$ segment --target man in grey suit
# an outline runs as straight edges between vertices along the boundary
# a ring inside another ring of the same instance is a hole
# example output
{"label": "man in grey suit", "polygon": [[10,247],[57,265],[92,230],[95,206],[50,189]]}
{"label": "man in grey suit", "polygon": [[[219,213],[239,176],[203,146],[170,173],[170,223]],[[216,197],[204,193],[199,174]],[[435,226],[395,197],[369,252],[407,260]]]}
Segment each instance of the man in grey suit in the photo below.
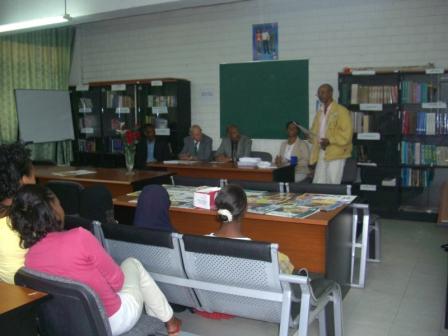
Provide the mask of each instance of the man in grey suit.
{"label": "man in grey suit", "polygon": [[190,136],[184,137],[184,145],[179,155],[179,160],[209,161],[211,160],[212,146],[212,139],[206,135],[202,133],[202,129],[197,125],[193,125],[190,130]]}
{"label": "man in grey suit", "polygon": [[217,161],[222,162],[229,162],[231,161],[236,162],[239,158],[244,157],[249,157],[251,152],[252,140],[247,137],[247,136],[240,134],[238,127],[234,125],[229,125],[227,128],[227,137],[222,140],[221,144],[216,152],[215,157]]}

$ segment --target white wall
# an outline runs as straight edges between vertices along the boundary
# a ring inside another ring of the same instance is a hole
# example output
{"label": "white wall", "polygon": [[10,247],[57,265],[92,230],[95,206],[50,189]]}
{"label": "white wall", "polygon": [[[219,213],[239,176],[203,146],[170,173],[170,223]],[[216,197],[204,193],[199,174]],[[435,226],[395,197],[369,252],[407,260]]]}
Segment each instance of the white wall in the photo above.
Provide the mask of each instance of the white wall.
{"label": "white wall", "polygon": [[[219,144],[219,64],[251,61],[251,28],[254,23],[279,22],[279,54],[281,60],[294,59],[310,59],[310,65],[310,112],[310,122],[314,116],[315,92],[320,83],[328,82],[337,88],[337,74],[345,66],[381,66],[418,65],[432,62],[441,67],[448,67],[448,0],[338,0],[254,0],[245,2],[140,16],[82,25],[78,27],[71,84],[86,83],[92,81],[170,76],[189,79],[192,83],[192,122],[200,124],[208,135],[213,136],[215,149]],[[256,140],[253,147],[257,150],[277,151],[279,142],[275,140]],[[207,102],[200,99],[200,91],[213,89],[215,97]],[[272,125],[280,128],[284,125]]]}

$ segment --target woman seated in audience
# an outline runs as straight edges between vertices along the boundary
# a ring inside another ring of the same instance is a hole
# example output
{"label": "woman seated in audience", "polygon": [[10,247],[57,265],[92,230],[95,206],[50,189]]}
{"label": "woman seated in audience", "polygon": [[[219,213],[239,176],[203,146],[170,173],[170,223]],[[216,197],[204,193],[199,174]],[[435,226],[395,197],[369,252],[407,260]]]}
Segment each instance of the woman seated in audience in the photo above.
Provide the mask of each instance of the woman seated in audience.
{"label": "woman seated in audience", "polygon": [[9,207],[12,201],[12,198],[23,184],[35,183],[34,171],[29,152],[22,144],[16,143],[14,144],[0,145],[0,281],[14,284],[14,276],[18,269],[24,265],[25,255],[27,250],[20,247],[20,239],[18,233],[12,229],[8,213]]}
{"label": "woman seated in audience", "polygon": [[305,179],[309,175],[309,171],[308,167],[310,154],[308,146],[305,141],[301,140],[298,135],[299,133],[299,125],[294,121],[290,121],[286,124],[286,128],[288,136],[288,140],[282,142],[279,152],[275,160],[276,164],[281,164],[290,163],[293,157],[297,157],[297,162],[295,170],[295,182],[299,182]]}
{"label": "woman seated in audience", "polygon": [[[215,200],[215,204],[217,209],[217,213],[218,219],[221,224],[219,229],[217,232],[209,234],[209,236],[216,237],[220,237],[247,240],[251,240],[250,238],[243,235],[241,231],[242,221],[247,209],[247,198],[245,193],[241,186],[229,184],[220,190]],[[283,273],[292,274],[294,267],[287,256],[279,251],[278,256],[280,271]]]}
{"label": "woman seated in audience", "polygon": [[86,188],[81,191],[80,200],[80,207],[79,212],[81,217],[86,219],[98,221],[102,223],[116,224],[117,222],[114,217],[114,213],[113,198],[111,193],[106,186],[101,184],[97,184]]}
{"label": "woman seated in audience", "polygon": [[10,216],[13,228],[19,232],[21,246],[29,249],[25,259],[25,266],[30,269],[74,280],[86,284],[96,292],[102,302],[108,317],[113,335],[120,335],[130,330],[136,324],[140,317],[144,306],[147,314],[155,317],[166,323],[168,334],[173,336],[180,334],[180,321],[173,316],[173,311],[165,297],[156,284],[137,259],[127,258],[119,267],[106,252],[95,237],[87,230],[80,228],[63,231],[64,225],[64,212],[56,196],[48,189],[38,185],[28,185],[20,188],[13,200],[10,210]]}
{"label": "woman seated in audience", "polygon": [[134,218],[134,225],[143,228],[161,230],[171,232],[175,231],[170,221],[169,213],[170,201],[168,193],[165,188],[159,185],[149,185],[144,187],[138,198],[137,207]]}

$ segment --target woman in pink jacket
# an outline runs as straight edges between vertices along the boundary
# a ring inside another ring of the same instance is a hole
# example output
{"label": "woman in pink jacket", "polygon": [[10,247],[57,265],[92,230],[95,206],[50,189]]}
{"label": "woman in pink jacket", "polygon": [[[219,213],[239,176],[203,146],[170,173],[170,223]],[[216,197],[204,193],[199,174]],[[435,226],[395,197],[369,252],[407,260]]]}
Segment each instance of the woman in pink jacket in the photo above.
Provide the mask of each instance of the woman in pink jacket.
{"label": "woman in pink jacket", "polygon": [[111,258],[92,234],[83,228],[79,228],[63,231],[64,223],[64,212],[57,198],[50,190],[38,185],[29,185],[21,188],[14,197],[10,212],[11,221],[14,229],[19,232],[21,245],[29,250],[25,258],[25,266],[34,270],[74,280],[86,284],[96,292],[103,304],[108,317],[113,335],[120,335],[130,330],[136,324],[140,317],[144,306],[147,314],[157,318],[166,323],[169,336],[174,336],[180,334],[180,321],[174,317],[172,309],[161,291],[139,261],[133,258],[128,258],[119,267]]}

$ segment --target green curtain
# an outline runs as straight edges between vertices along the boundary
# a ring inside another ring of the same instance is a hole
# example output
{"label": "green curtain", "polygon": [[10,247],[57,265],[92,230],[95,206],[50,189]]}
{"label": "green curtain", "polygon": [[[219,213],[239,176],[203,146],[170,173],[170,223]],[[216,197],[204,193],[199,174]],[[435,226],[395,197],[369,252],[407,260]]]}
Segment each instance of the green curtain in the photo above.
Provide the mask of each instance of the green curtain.
{"label": "green curtain", "polygon": [[[0,36],[0,142],[5,143],[17,141],[18,133],[18,122],[15,103],[14,89],[18,88],[25,89],[68,89],[74,34],[74,27],[63,27],[5,36]],[[31,145],[34,160],[52,160],[60,164],[69,163],[73,158],[71,141],[64,141]]]}

